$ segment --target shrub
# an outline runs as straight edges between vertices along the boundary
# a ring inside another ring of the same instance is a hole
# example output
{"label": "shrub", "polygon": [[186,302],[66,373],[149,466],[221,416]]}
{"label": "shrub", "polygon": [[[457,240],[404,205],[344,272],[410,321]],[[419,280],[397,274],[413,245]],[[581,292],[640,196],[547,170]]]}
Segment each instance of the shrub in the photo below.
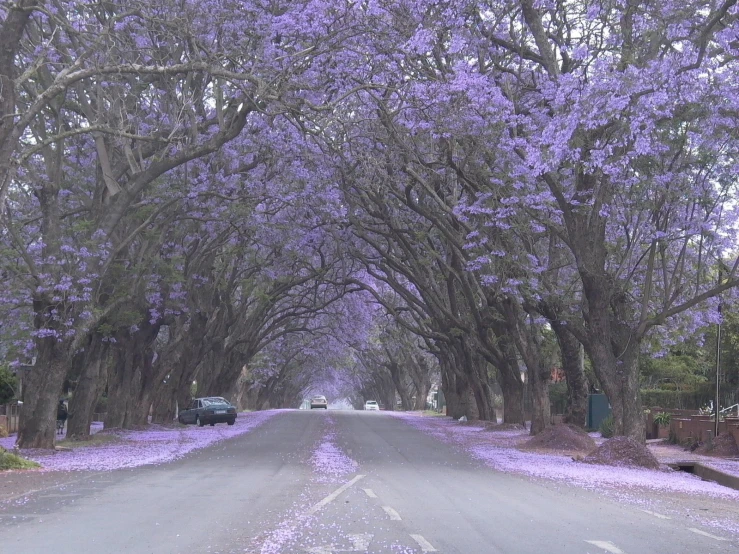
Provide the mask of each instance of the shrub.
{"label": "shrub", "polygon": [[5,427],[1,425],[0,426],[0,438],[7,438],[9,435]]}
{"label": "shrub", "polygon": [[671,417],[671,413],[662,412],[658,412],[660,413],[655,414],[653,418],[654,423],[661,427],[666,427],[670,425]]}
{"label": "shrub", "polygon": [[7,366],[0,365],[0,405],[8,403],[12,399],[14,398],[17,385],[17,380],[16,378]]}
{"label": "shrub", "polygon": [[0,471],[14,469],[34,469],[40,467],[40,464],[20,457],[7,451],[0,447]]}
{"label": "shrub", "polygon": [[600,425],[599,430],[603,438],[613,438],[615,431],[615,421],[612,414],[607,417],[603,419]]}

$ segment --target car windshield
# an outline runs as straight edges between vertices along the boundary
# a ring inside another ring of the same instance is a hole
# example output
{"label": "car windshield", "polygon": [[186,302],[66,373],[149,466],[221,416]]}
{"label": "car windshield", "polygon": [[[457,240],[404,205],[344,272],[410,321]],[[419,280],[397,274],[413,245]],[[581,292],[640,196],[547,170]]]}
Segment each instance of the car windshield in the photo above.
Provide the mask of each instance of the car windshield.
{"label": "car windshield", "polygon": [[213,397],[211,398],[203,398],[202,401],[204,406],[230,404],[223,398],[217,397]]}
{"label": "car windshield", "polygon": [[313,398],[315,399],[313,400],[318,401],[326,401],[326,398],[323,396],[318,396]]}
{"label": "car windshield", "polygon": [[367,401],[366,404],[369,405],[377,405],[377,402],[375,401]]}

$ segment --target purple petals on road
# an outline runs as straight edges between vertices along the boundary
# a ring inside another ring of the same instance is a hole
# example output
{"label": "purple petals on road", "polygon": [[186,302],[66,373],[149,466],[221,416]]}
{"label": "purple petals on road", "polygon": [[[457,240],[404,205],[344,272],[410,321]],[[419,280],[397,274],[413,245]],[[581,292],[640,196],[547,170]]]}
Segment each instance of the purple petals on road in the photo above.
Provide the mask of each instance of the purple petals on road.
{"label": "purple petals on road", "polygon": [[311,462],[314,472],[318,474],[318,482],[325,482],[332,481],[357,471],[358,463],[346,455],[336,443],[336,433],[334,429],[335,425],[334,420],[328,417],[326,423],[327,429],[325,435],[317,446],[311,458]]}
{"label": "purple petals on road", "polygon": [[[592,465],[573,461],[570,456],[527,452],[520,451],[515,447],[530,438],[526,430],[500,431],[489,431],[482,427],[464,426],[450,419],[437,417],[425,417],[409,414],[399,413],[395,415],[419,430],[442,441],[460,446],[473,456],[493,468],[501,471],[574,484],[587,489],[622,491],[652,490],[677,493],[698,494],[739,500],[739,492],[717,484],[703,481],[696,476],[681,472]],[[715,462],[711,465],[732,465],[736,472],[739,462]],[[668,461],[655,452],[663,463]]]}
{"label": "purple petals on road", "polygon": [[102,471],[137,467],[145,465],[166,463],[182,457],[191,452],[208,447],[213,444],[250,432],[278,413],[277,411],[262,411],[240,414],[233,427],[222,424],[214,427],[207,426],[202,428],[194,426],[172,428],[152,424],[148,429],[139,431],[120,430],[110,432],[118,437],[121,441],[95,446],[81,446],[68,451],[51,452],[38,450],[23,450],[22,455],[41,464],[44,470],[61,471],[81,471],[85,470]]}

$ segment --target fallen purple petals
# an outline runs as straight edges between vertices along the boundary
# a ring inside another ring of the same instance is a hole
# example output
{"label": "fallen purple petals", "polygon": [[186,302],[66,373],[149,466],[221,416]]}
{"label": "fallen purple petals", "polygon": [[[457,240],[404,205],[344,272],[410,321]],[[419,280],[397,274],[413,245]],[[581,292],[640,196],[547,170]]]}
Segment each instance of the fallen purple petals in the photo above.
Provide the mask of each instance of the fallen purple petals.
{"label": "fallen purple petals", "polygon": [[335,423],[332,418],[326,418],[326,425],[327,429],[321,442],[317,445],[311,458],[311,463],[315,472],[318,474],[318,480],[321,482],[330,481],[357,471],[358,463],[345,454],[336,444],[336,432],[334,431]]}
{"label": "fallen purple petals", "polygon": [[[739,491],[710,482],[703,481],[696,476],[687,473],[663,470],[653,470],[585,464],[573,461],[570,456],[519,451],[516,446],[527,439],[529,435],[526,430],[487,432],[481,427],[461,426],[455,421],[444,418],[425,417],[406,413],[394,414],[421,431],[442,441],[459,445],[475,458],[500,471],[573,484],[587,489],[598,490],[608,489],[619,490],[650,490],[712,496],[739,500]],[[739,471],[739,462],[710,460],[711,465],[725,467],[731,465],[734,472]],[[655,454],[663,464],[673,461],[659,449]],[[676,450],[669,450],[676,458],[685,459]],[[707,457],[701,456],[701,462],[705,461]]]}
{"label": "fallen purple petals", "polygon": [[[22,456],[42,464],[42,470],[53,471],[105,471],[166,463],[182,457],[189,453],[249,432],[277,414],[279,411],[262,411],[240,414],[233,426],[220,425],[213,427],[169,427],[152,425],[144,431],[120,430],[107,432],[115,435],[119,440],[110,444],[76,447],[69,451],[53,451],[26,449],[21,451]],[[9,437],[9,445],[1,444],[6,448],[12,448],[16,437]]]}

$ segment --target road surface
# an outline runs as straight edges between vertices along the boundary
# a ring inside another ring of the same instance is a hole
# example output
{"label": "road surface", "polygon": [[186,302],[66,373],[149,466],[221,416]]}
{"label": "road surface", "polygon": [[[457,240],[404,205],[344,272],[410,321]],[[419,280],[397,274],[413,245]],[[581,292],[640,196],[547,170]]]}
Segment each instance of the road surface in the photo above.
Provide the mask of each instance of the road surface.
{"label": "road surface", "polygon": [[[693,521],[646,512],[582,489],[533,481],[492,470],[388,414],[375,412],[303,411],[282,412],[246,435],[220,443],[166,465],[108,472],[75,474],[73,479],[0,504],[0,552],[20,554],[131,554],[334,553],[537,553],[714,554],[739,552],[737,537],[702,527]],[[324,469],[346,469],[346,459],[335,453],[333,446],[357,463],[349,472],[333,474],[319,471],[310,459],[323,443]]]}

